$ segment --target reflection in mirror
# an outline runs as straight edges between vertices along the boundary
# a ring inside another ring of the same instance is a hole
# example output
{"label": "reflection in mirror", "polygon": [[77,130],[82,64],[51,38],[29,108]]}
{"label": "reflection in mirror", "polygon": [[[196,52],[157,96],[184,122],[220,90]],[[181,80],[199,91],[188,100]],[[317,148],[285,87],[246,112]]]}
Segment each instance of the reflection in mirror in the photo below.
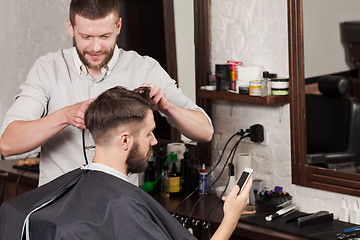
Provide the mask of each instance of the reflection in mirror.
{"label": "reflection in mirror", "polygon": [[356,0],[341,1],[333,0],[303,0],[304,59],[306,106],[307,164],[313,166],[328,168],[334,170],[352,173],[360,173],[360,168],[358,163],[360,159],[360,101],[359,82],[356,59],[356,54],[360,53],[356,47],[360,42],[360,23],[354,22],[359,20],[360,2]]}

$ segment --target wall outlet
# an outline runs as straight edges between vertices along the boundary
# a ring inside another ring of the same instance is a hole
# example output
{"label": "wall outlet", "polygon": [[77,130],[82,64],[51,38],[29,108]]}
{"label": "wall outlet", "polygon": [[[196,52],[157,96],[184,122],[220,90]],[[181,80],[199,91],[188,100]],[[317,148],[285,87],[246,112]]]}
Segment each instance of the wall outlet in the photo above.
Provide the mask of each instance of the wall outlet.
{"label": "wall outlet", "polygon": [[[247,137],[241,141],[244,143],[251,143],[261,145],[268,145],[268,139],[267,128],[266,128],[261,124],[263,127],[264,141],[260,142],[255,142],[251,141],[250,137]],[[242,129],[245,131],[246,129],[250,129],[251,126],[254,126],[252,125],[250,126],[240,126],[237,131],[241,131],[239,130]]]}

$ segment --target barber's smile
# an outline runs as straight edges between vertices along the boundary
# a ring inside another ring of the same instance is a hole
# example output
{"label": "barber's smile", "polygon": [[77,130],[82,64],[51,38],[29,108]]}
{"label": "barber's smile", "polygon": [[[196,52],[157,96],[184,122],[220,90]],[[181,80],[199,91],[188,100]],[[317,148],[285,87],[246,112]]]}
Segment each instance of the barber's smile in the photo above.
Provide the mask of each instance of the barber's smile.
{"label": "barber's smile", "polygon": [[88,54],[91,58],[96,59],[100,58],[102,55],[103,54],[98,54],[94,55]]}

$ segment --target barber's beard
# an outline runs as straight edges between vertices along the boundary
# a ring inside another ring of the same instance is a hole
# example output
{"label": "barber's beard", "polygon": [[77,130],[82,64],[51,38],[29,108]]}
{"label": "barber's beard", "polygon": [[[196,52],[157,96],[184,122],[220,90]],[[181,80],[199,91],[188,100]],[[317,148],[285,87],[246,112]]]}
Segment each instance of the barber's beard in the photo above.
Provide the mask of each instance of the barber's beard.
{"label": "barber's beard", "polygon": [[140,173],[145,171],[147,167],[147,161],[150,156],[152,152],[152,149],[150,148],[146,155],[147,156],[142,156],[140,152],[139,151],[139,146],[137,142],[135,142],[129,153],[125,162],[127,165],[127,173]]}
{"label": "barber's beard", "polygon": [[[114,52],[115,44],[114,46],[110,51],[104,50],[96,52],[84,50],[82,53],[77,47],[75,39],[73,39],[73,43],[75,47],[81,61],[88,69],[96,70],[100,70],[105,66],[108,64],[112,57]],[[106,56],[103,61],[95,65],[90,63],[91,62],[87,60],[85,56],[86,54],[95,55],[106,55]]]}

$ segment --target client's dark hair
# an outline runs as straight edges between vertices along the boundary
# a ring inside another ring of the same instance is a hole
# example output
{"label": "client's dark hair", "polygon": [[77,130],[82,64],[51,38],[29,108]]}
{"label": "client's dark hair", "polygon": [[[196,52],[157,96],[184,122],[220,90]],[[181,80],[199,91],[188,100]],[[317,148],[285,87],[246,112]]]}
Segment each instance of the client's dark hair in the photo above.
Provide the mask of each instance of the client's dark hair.
{"label": "client's dark hair", "polygon": [[78,15],[88,19],[93,20],[99,19],[104,17],[111,13],[115,13],[119,18],[120,14],[120,7],[119,0],[72,0],[70,4],[69,15],[70,21],[73,27],[74,25],[75,27],[75,15]]}
{"label": "client's dark hair", "polygon": [[107,90],[100,95],[89,106],[85,113],[84,122],[85,120],[85,125],[89,130],[96,144],[97,143],[106,142],[120,125],[125,125],[132,124],[131,128],[132,134],[136,135],[141,126],[141,123],[147,115],[149,110],[156,110],[156,104],[150,99],[149,95],[150,89],[146,87],[142,87],[138,88],[133,91],[127,89],[123,87],[118,86]]}

